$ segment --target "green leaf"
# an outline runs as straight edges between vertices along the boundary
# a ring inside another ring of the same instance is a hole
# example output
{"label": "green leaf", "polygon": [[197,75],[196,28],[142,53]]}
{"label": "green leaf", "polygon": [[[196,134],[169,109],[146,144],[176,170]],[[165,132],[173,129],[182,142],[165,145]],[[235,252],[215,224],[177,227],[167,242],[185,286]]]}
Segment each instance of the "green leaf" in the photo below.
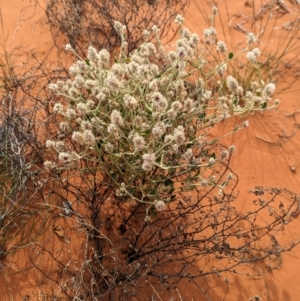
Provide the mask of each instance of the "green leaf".
{"label": "green leaf", "polygon": [[168,186],[173,185],[173,181],[171,179],[167,179],[165,180],[164,181],[164,186]]}
{"label": "green leaf", "polygon": [[70,105],[73,106],[75,105],[75,103],[72,99],[72,101],[70,101]]}
{"label": "green leaf", "polygon": [[101,139],[97,142],[97,146],[99,150],[100,149],[103,143],[103,140]]}
{"label": "green leaf", "polygon": [[208,143],[209,145],[213,145],[213,144],[217,143],[218,139],[215,139],[213,140]]}
{"label": "green leaf", "polygon": [[202,119],[206,117],[206,113],[204,112],[199,114],[199,118]]}
{"label": "green leaf", "polygon": [[174,168],[168,168],[169,175],[173,175],[175,173],[176,169]]}
{"label": "green leaf", "polygon": [[148,214],[149,212],[149,215],[155,218],[157,218],[157,216],[156,212],[154,208],[154,203],[149,209]]}
{"label": "green leaf", "polygon": [[229,60],[231,60],[234,56],[234,55],[231,51],[228,56]]}
{"label": "green leaf", "polygon": [[238,102],[238,99],[236,97],[233,102],[234,105],[236,106]]}
{"label": "green leaf", "polygon": [[117,174],[114,172],[110,172],[111,179],[112,178],[115,182],[117,179]]}
{"label": "green leaf", "polygon": [[90,66],[90,63],[88,59],[85,60],[85,61],[88,66]]}
{"label": "green leaf", "polygon": [[261,104],[261,108],[264,109],[267,107],[267,102],[265,102]]}

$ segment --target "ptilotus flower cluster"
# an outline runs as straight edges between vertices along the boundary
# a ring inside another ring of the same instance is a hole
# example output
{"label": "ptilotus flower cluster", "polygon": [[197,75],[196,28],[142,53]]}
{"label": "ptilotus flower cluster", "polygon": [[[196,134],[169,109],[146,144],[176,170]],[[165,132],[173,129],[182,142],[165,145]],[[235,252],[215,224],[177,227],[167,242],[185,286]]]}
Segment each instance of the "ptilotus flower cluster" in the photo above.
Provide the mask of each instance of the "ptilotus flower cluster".
{"label": "ptilotus flower cluster", "polygon": [[[211,70],[209,85],[201,74],[206,63],[205,54],[212,44],[202,43],[200,37],[182,28],[184,17],[178,16],[175,21],[181,27],[180,36],[176,44],[176,49],[166,52],[157,38],[159,29],[155,27],[144,31],[144,43],[132,53],[128,54],[126,44],[126,28],[119,22],[115,22],[115,28],[121,37],[122,43],[119,55],[113,58],[105,48],[99,51],[91,46],[87,47],[87,58],[80,58],[69,44],[65,48],[79,58],[70,68],[71,79],[50,84],[49,88],[60,97],[61,101],[56,103],[52,112],[58,116],[59,141],[48,140],[46,144],[52,159],[45,162],[45,167],[49,170],[58,169],[62,171],[72,169],[80,171],[81,163],[84,159],[85,170],[92,166],[93,172],[99,172],[99,181],[105,177],[115,189],[116,196],[144,204],[148,212],[165,210],[167,204],[174,201],[178,192],[189,191],[201,186],[218,185],[213,170],[218,163],[228,159],[233,150],[217,153],[210,152],[210,148],[214,146],[218,140],[208,141],[207,130],[224,119],[237,115],[244,115],[253,111],[266,109],[265,103],[270,101],[275,85],[271,83],[265,84],[258,80],[250,91],[244,91],[235,78],[226,72],[230,59],[225,58],[228,49],[224,42],[216,41],[216,30],[212,27],[204,31],[204,37],[215,40],[215,48],[224,58],[224,62]],[[256,61],[260,52],[254,49],[246,55],[250,61]],[[212,90],[208,87],[216,76],[219,89]],[[248,126],[247,122],[241,123],[234,130]],[[212,171],[208,180],[205,176],[207,169]],[[253,36],[248,36],[248,43],[255,41]],[[212,13],[218,14],[215,8]],[[228,175],[228,180],[234,178]]]}

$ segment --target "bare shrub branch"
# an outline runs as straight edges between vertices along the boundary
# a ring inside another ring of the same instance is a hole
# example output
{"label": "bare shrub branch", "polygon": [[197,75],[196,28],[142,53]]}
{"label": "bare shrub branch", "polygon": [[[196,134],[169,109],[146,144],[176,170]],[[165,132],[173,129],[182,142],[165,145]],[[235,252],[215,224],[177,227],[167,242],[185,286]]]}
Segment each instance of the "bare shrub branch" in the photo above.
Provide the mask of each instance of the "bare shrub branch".
{"label": "bare shrub branch", "polygon": [[82,55],[87,45],[92,45],[99,49],[106,48],[112,50],[120,46],[120,38],[113,25],[116,20],[123,24],[128,28],[126,33],[128,44],[128,49],[130,52],[143,42],[143,30],[146,29],[150,30],[154,24],[160,29],[160,37],[169,40],[173,38],[175,33],[170,33],[171,22],[174,20],[177,14],[183,14],[187,8],[189,0],[165,0],[161,1],[131,0],[124,1],[120,0],[100,0],[86,0],[82,1],[72,0],[62,1],[50,0],[47,5],[46,12],[48,20],[50,24],[55,42],[61,45],[62,41],[59,37],[61,34],[64,38],[64,43],[70,43],[77,52]]}

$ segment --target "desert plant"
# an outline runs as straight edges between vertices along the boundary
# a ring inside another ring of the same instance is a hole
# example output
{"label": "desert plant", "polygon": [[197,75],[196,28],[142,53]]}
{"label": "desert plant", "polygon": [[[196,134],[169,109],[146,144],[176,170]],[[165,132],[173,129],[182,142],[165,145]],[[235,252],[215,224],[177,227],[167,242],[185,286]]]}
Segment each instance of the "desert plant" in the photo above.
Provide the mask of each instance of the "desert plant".
{"label": "desert plant", "polygon": [[160,36],[169,40],[174,37],[170,30],[171,22],[178,13],[184,13],[190,0],[179,0],[173,1],[165,0],[161,1],[133,0],[122,1],[118,0],[110,1],[112,0],[89,0],[79,1],[75,0],[59,1],[50,0],[47,4],[46,13],[52,32],[55,42],[61,45],[61,37],[65,37],[64,42],[68,42],[82,56],[85,52],[86,45],[90,44],[99,49],[104,48],[112,50],[120,46],[120,38],[113,25],[115,20],[118,20],[126,26],[128,45],[129,51],[136,49],[143,39],[141,32],[143,28],[150,28],[154,25],[161,27]]}
{"label": "desert plant", "polygon": [[[276,86],[272,83],[256,82],[252,89],[245,92],[236,79],[230,75],[224,76],[222,81],[218,81],[219,89],[214,92],[206,88],[206,80],[210,86],[216,73],[225,73],[225,65],[231,61],[231,55],[220,65],[214,67],[204,80],[198,76],[205,65],[205,54],[211,52],[211,45],[202,47],[198,45],[199,39],[196,34],[191,34],[185,29],[181,30],[181,36],[177,43],[177,50],[165,54],[158,38],[156,46],[148,41],[151,32],[145,31],[145,42],[129,57],[126,52],[125,27],[117,21],[115,26],[122,39],[121,52],[111,67],[109,51],[102,49],[99,53],[90,45],[86,60],[80,58],[69,70],[75,79],[48,85],[57,94],[66,98],[68,103],[57,102],[52,110],[61,117],[60,127],[61,135],[60,141],[47,140],[47,147],[54,150],[59,160],[47,161],[43,164],[48,168],[62,171],[67,169],[83,171],[82,161],[87,163],[87,173],[100,171],[104,176],[108,176],[118,196],[126,196],[134,201],[143,203],[149,211],[155,201],[172,202],[171,194],[181,191],[192,191],[203,182],[214,184],[206,175],[216,163],[228,157],[228,152],[222,153],[219,157],[209,152],[205,155],[196,151],[205,145],[214,145],[219,139],[208,142],[205,131],[221,121],[232,116],[244,115],[276,106],[271,104],[271,96]],[[237,125],[233,132],[249,125],[246,120],[241,126]],[[177,23],[182,23],[182,17],[177,17]],[[65,47],[75,53],[70,44]],[[158,29],[154,26],[153,31],[158,36]],[[212,27],[208,35],[214,36]],[[196,81],[192,82],[195,75]]]}
{"label": "desert plant", "polygon": [[[130,56],[127,51],[126,26],[116,21],[114,27],[120,36],[121,50],[112,62],[109,52],[103,49],[98,52],[93,46],[88,47],[87,59],[81,57],[69,43],[65,48],[79,59],[69,70],[73,78],[48,85],[59,99],[53,106],[53,116],[58,124],[58,136],[46,141],[47,149],[44,165],[49,174],[45,177],[52,183],[51,190],[60,197],[60,203],[52,206],[60,207],[64,216],[77,225],[87,234],[81,253],[83,257],[79,265],[72,259],[62,268],[68,272],[54,282],[60,284],[60,292],[71,298],[91,299],[104,296],[109,299],[127,300],[134,297],[138,299],[146,282],[168,290],[187,279],[199,287],[197,279],[212,275],[219,277],[222,272],[244,273],[259,276],[281,264],[281,253],[292,249],[298,242],[292,239],[292,244],[284,244],[274,237],[298,204],[298,197],[291,192],[275,188],[267,190],[268,199],[256,198],[246,214],[239,213],[236,207],[234,190],[238,179],[229,166],[230,158],[235,150],[234,146],[225,147],[219,143],[222,136],[212,140],[208,140],[209,129],[225,119],[274,108],[278,102],[270,99],[276,87],[272,82],[264,83],[258,75],[253,85],[244,90],[236,78],[226,72],[226,66],[231,64],[238,56],[226,51],[225,42],[216,44],[216,32],[212,26],[203,33],[209,41],[200,46],[198,37],[182,27],[183,18],[177,15],[176,20],[180,28],[180,37],[175,51],[166,53],[159,38],[159,29],[153,25],[152,32],[144,31],[144,41]],[[255,60],[250,57],[255,54],[251,48],[253,34],[248,35],[248,47],[240,51],[239,56],[247,56],[253,69],[258,68]],[[209,69],[205,63],[215,48],[223,55],[224,60]],[[237,125],[230,134],[249,125],[247,120]],[[257,195],[265,194],[265,188],[257,187],[253,192]],[[204,264],[211,259],[218,260],[217,268],[212,264]],[[156,37],[156,43],[149,42],[152,34]],[[218,11],[214,7],[212,21]],[[259,221],[267,212],[269,217]],[[223,283],[226,287],[228,282],[225,278]]]}
{"label": "desert plant", "polygon": [[[245,37],[248,36],[248,41],[253,40],[249,50],[255,51],[259,48],[258,56],[255,57],[255,52],[247,57],[239,56],[230,64],[228,72],[234,76],[245,90],[249,89],[255,79],[259,79],[267,82],[271,81],[275,83],[279,81],[281,86],[276,90],[278,95],[296,88],[295,84],[298,80],[299,61],[298,48],[298,44],[300,28],[299,17],[299,10],[296,4],[292,2],[288,4],[283,1],[276,1],[271,0],[266,2],[258,1],[245,1],[244,14],[233,14],[229,13],[231,4],[228,0],[221,3],[217,1],[210,1],[221,8],[221,12],[216,20],[209,17],[209,4],[204,2],[195,2],[196,7],[209,26],[215,27],[219,38],[226,43],[229,52],[234,49],[235,51],[240,50],[245,48]],[[210,62],[214,65],[216,61],[223,62],[223,56],[218,53],[211,52]],[[255,59],[256,68],[253,68],[253,64],[249,61]],[[284,18],[288,15],[288,19]]]}
{"label": "desert plant", "polygon": [[40,116],[44,107],[39,101],[39,94],[34,91],[38,81],[40,94],[42,90],[42,78],[52,77],[50,73],[41,72],[44,64],[36,64],[40,67],[32,66],[28,67],[25,54],[23,64],[19,64],[14,61],[22,54],[22,47],[9,52],[6,47],[7,39],[5,33],[2,15],[0,10],[0,26],[1,30],[0,39],[0,95],[1,99],[0,104],[0,260],[4,260],[1,266],[5,265],[9,266],[9,261],[4,259],[15,253],[16,251],[29,245],[37,239],[44,229],[50,215],[49,210],[42,205],[43,199],[43,182],[39,181],[42,161],[42,140],[38,137],[40,125]]}

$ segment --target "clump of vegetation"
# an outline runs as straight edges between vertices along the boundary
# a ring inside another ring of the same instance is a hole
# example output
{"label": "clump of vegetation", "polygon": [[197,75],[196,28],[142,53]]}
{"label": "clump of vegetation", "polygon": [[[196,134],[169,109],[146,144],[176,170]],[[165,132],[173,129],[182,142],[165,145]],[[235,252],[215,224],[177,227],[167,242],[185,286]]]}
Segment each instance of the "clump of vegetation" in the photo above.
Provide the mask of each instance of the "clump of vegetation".
{"label": "clump of vegetation", "polygon": [[[211,18],[207,12],[209,8],[206,3],[195,2],[199,12],[208,25],[214,27],[218,33],[218,37],[225,42],[229,50],[242,51],[245,47],[244,39],[247,37],[248,42],[252,42],[249,48],[250,51],[247,58],[244,56],[239,56],[230,64],[228,72],[238,80],[240,84],[245,90],[249,89],[254,81],[260,80],[266,82],[280,82],[280,86],[277,90],[277,94],[283,93],[296,87],[295,83],[298,81],[299,59],[298,49],[299,31],[299,15],[298,4],[292,2],[288,5],[283,1],[267,1],[264,3],[260,1],[246,1],[244,5],[245,9],[245,14],[229,14],[231,3],[225,1],[220,5],[222,11],[216,20]],[[223,62],[223,56],[211,51],[209,63]],[[286,16],[290,16],[287,21]],[[253,69],[253,62],[255,66]]]}
{"label": "clump of vegetation", "polygon": [[[92,170],[102,174],[94,184],[98,185],[104,177],[109,179],[108,185],[115,189],[117,197],[125,197],[129,200],[144,204],[148,217],[148,213],[154,208],[162,210],[164,206],[175,200],[178,192],[195,191],[199,186],[216,185],[213,171],[216,165],[228,158],[233,149],[217,154],[207,150],[219,140],[209,141],[205,131],[219,122],[232,116],[243,115],[274,107],[271,97],[275,89],[274,83],[253,82],[251,89],[245,91],[234,77],[226,74],[226,66],[231,63],[231,52],[225,57],[225,61],[210,71],[210,78],[206,79],[210,85],[218,73],[222,76],[218,80],[218,90],[212,91],[208,89],[205,81],[199,76],[205,65],[205,53],[210,51],[211,45],[199,45],[199,37],[181,28],[181,34],[176,50],[165,53],[158,38],[159,29],[155,26],[152,30],[157,37],[156,45],[148,41],[151,32],[145,31],[145,42],[129,56],[127,52],[126,27],[117,21],[114,26],[122,38],[121,51],[111,66],[109,52],[103,48],[99,53],[91,45],[88,50],[87,60],[79,59],[70,69],[73,79],[65,82],[60,81],[48,87],[64,98],[69,102],[58,102],[53,106],[54,113],[61,116],[59,141],[47,140],[47,147],[54,150],[54,160],[45,161],[45,166],[51,170],[75,170],[83,172],[82,161],[88,174]],[[244,49],[247,58],[255,65],[259,49]],[[218,52],[226,52],[226,45],[219,41],[217,45]],[[205,31],[205,35],[215,38],[214,28]],[[232,130],[237,130],[248,125],[246,121]],[[219,186],[221,195],[228,181]],[[176,22],[182,25],[183,18],[177,15]],[[249,38],[248,44],[253,43],[253,33]],[[67,49],[75,53],[71,45],[67,45]],[[199,151],[205,146],[206,152]]]}
{"label": "clump of vegetation", "polygon": [[[2,15],[0,10],[0,26],[2,30],[0,34],[0,93],[1,97],[0,106],[0,253],[1,269],[9,267],[9,260],[4,260],[13,254],[18,250],[26,247],[35,240],[41,233],[45,227],[49,215],[44,206],[40,206],[41,199],[40,194],[41,183],[40,172],[42,169],[37,165],[42,163],[40,154],[42,147],[37,131],[39,124],[37,117],[40,106],[36,100],[30,108],[30,97],[25,97],[31,93],[33,84],[40,76],[27,75],[33,70],[24,70],[23,65],[16,65],[13,59],[13,55],[9,53],[6,47],[6,37],[4,30]],[[42,210],[44,214],[40,214]]]}
{"label": "clump of vegetation", "polygon": [[83,55],[85,52],[86,45],[92,45],[98,49],[105,48],[112,51],[120,46],[120,37],[113,25],[116,19],[126,26],[126,32],[128,44],[128,48],[130,52],[138,47],[143,40],[142,29],[157,25],[160,29],[160,37],[166,40],[170,40],[175,37],[171,30],[171,24],[177,14],[183,14],[186,10],[189,4],[189,0],[165,0],[161,1],[153,0],[129,0],[125,1],[119,0],[82,0],[84,1],[73,0],[61,1],[51,0],[47,2],[46,13],[55,42],[60,48],[62,37],[65,43],[69,42],[78,53]]}
{"label": "clump of vegetation", "polygon": [[[278,101],[271,98],[275,90],[275,83],[262,81],[259,76],[253,79],[251,86],[246,89],[227,70],[236,57],[244,56],[256,71],[260,51],[252,45],[256,38],[251,32],[247,39],[247,47],[235,55],[228,51],[225,42],[217,41],[215,28],[211,27],[203,32],[207,42],[200,44],[200,38],[183,27],[183,17],[178,15],[174,21],[180,26],[180,35],[175,49],[166,53],[159,38],[159,28],[153,26],[151,31],[145,30],[143,43],[131,53],[127,52],[126,26],[116,21],[113,26],[120,36],[121,46],[119,54],[112,58],[106,48],[99,51],[90,45],[85,60],[68,43],[65,50],[71,51],[78,59],[70,68],[71,78],[65,81],[57,81],[48,85],[58,99],[53,107],[53,115],[58,126],[58,135],[46,141],[47,150],[44,165],[54,186],[53,191],[61,197],[60,204],[65,215],[72,219],[77,218],[79,227],[86,233],[84,256],[80,268],[71,260],[66,268],[73,277],[66,275],[61,280],[63,292],[72,298],[80,296],[86,301],[100,295],[111,300],[116,292],[119,300],[138,298],[148,283],[160,289],[174,289],[184,278],[197,285],[198,279],[211,275],[221,276],[222,272],[244,273],[259,276],[281,264],[280,254],[291,249],[294,245],[282,245],[274,236],[293,206],[297,205],[296,195],[287,190],[256,188],[253,193],[269,195],[267,200],[255,199],[252,210],[242,215],[235,207],[235,189],[238,179],[228,164],[236,146],[226,147],[219,143],[222,136],[210,141],[207,135],[210,128],[228,118],[276,108]],[[214,47],[225,59],[210,69],[206,62]],[[228,135],[249,125],[244,119]],[[218,260],[218,267],[203,264],[209,258]],[[268,227],[259,222],[259,217],[268,214]],[[289,203],[281,206],[281,195],[288,195]],[[219,13],[214,6],[211,20]],[[269,260],[274,259],[271,264],[261,264]],[[227,288],[228,282],[225,278],[222,283]]]}

